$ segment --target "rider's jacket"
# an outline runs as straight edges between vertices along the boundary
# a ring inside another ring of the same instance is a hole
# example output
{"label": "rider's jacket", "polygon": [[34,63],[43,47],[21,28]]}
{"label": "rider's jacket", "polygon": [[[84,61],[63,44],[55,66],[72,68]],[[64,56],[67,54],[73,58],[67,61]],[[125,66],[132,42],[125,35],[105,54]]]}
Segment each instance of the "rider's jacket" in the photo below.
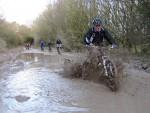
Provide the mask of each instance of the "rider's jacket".
{"label": "rider's jacket", "polygon": [[93,43],[95,45],[100,45],[103,41],[105,38],[111,45],[114,44],[115,44],[115,42],[111,35],[110,34],[106,29],[102,28],[101,31],[98,32],[94,30],[94,26],[93,28],[90,28],[86,34],[84,38],[84,40],[85,44],[90,45],[88,44]]}
{"label": "rider's jacket", "polygon": [[59,40],[56,40],[56,44],[62,44],[61,40],[57,39]]}
{"label": "rider's jacket", "polygon": [[43,47],[44,47],[45,43],[43,40],[41,41],[40,42],[40,46]]}

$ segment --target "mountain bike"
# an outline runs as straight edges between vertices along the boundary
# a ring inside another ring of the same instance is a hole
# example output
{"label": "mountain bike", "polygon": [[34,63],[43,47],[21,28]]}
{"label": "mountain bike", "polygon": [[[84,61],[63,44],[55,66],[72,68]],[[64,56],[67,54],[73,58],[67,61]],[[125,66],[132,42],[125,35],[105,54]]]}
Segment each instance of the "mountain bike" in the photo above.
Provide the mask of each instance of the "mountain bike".
{"label": "mountain bike", "polygon": [[44,51],[44,46],[41,46],[41,51]]}
{"label": "mountain bike", "polygon": [[[116,91],[118,90],[118,85],[119,85],[116,73],[116,69],[114,64],[113,63],[107,55],[105,55],[106,48],[97,46],[90,46],[88,47],[89,55],[92,55],[93,54],[93,50],[95,51],[96,49],[97,53],[96,56],[98,64],[97,62],[97,65],[98,69],[101,69],[99,75],[98,75],[102,82],[103,81],[108,87],[109,88],[111,89],[109,90]],[[88,63],[87,65],[87,62],[84,62],[83,66],[87,67]],[[85,74],[85,76],[84,79],[86,76]]]}
{"label": "mountain bike", "polygon": [[61,53],[62,44],[56,44],[56,47],[58,54],[62,54]]}
{"label": "mountain bike", "polygon": [[26,50],[29,50],[31,47],[30,43],[25,43],[25,45],[24,45]]}

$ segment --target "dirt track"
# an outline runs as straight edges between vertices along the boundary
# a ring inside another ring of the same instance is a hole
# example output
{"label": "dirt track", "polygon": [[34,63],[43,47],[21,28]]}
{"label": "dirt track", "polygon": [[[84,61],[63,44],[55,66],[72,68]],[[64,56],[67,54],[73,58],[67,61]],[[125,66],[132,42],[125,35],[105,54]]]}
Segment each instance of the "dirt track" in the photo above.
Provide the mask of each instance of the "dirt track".
{"label": "dirt track", "polygon": [[14,59],[13,62],[7,64],[0,67],[1,69],[3,68],[1,75],[3,75],[0,81],[0,113],[149,113],[150,101],[150,74],[143,71],[139,71],[134,68],[130,64],[126,64],[124,72],[125,74],[120,90],[116,93],[111,92],[108,88],[103,85],[88,81],[84,80],[76,79],[71,79],[62,77],[59,73],[62,69],[65,58],[75,58],[79,57],[79,54],[73,53],[62,53],[62,55],[58,55],[56,51],[51,52],[53,53],[45,52],[41,53],[38,49],[34,49],[29,51],[26,51],[19,56]]}

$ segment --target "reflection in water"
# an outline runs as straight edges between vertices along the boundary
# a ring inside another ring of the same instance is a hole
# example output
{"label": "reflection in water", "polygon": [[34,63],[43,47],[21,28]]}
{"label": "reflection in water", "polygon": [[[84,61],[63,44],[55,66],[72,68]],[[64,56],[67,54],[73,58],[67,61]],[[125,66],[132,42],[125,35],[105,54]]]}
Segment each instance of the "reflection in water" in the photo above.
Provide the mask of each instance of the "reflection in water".
{"label": "reflection in water", "polygon": [[[16,111],[20,111],[21,113],[25,112],[34,113],[38,112],[41,113],[52,113],[50,112],[61,113],[61,112],[68,113],[82,111],[87,111],[87,109],[83,108],[76,107],[70,106],[64,106],[60,104],[66,99],[64,96],[65,95],[61,95],[62,93],[59,86],[64,85],[60,79],[60,76],[57,75],[51,71],[43,68],[32,68],[34,69],[29,69],[24,71],[18,72],[18,73],[14,75],[9,77],[9,79],[7,83],[7,92],[7,98],[5,97],[4,101],[7,106],[8,106],[9,110]],[[22,103],[19,102],[21,101],[16,100],[16,96],[18,98],[23,98],[26,100]],[[8,113],[10,112],[6,112],[4,113]],[[23,95],[25,96],[20,96]]]}
{"label": "reflection in water", "polygon": [[55,55],[48,55],[40,53],[26,53],[22,54],[17,57],[17,61],[20,60],[26,61],[25,62],[24,61],[25,65],[29,65],[30,69],[32,67],[45,67],[53,69],[54,68],[55,70],[56,66],[59,67],[57,66],[61,67],[62,66],[57,64],[60,63],[58,64],[63,64],[63,57],[58,56],[60,55],[53,56]]}
{"label": "reflection in water", "polygon": [[36,56],[35,55],[34,62],[38,62],[38,57]]}
{"label": "reflection in water", "polygon": [[[17,57],[17,61],[18,60],[22,59],[29,68],[23,67],[25,68],[21,70],[16,73],[11,74],[5,81],[6,82],[1,82],[0,87],[4,86],[5,83],[5,89],[0,91],[0,95],[2,98],[3,103],[3,107],[0,107],[0,113],[65,113],[80,112],[84,112],[88,110],[85,108],[80,108],[80,107],[67,104],[71,99],[69,96],[66,96],[67,92],[63,89],[68,89],[69,87],[66,80],[57,75],[54,71],[49,70],[48,66],[53,64],[57,59],[53,59],[52,60],[50,56],[44,56],[41,54],[26,53]],[[19,63],[15,66],[19,66],[20,63]],[[25,62],[29,62],[28,64]],[[47,63],[50,62],[51,64]]]}
{"label": "reflection in water", "polygon": [[27,62],[32,61],[37,62],[38,61],[38,57],[43,56],[42,54],[29,53],[26,53],[22,54],[17,57],[17,61],[19,59],[21,59]]}

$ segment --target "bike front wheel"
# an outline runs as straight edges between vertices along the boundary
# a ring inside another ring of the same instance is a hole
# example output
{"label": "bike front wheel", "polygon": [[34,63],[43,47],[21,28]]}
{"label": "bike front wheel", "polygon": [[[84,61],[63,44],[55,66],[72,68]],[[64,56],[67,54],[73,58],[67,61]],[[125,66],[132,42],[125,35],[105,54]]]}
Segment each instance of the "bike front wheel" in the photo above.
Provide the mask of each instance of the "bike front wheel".
{"label": "bike front wheel", "polygon": [[58,54],[62,54],[60,52],[60,48],[58,46],[57,49]]}
{"label": "bike front wheel", "polygon": [[111,61],[108,61],[106,64],[105,72],[106,76],[105,74],[106,78],[105,76],[105,82],[107,86],[108,86],[111,91],[117,91],[119,87],[119,84],[116,73],[116,69]]}

